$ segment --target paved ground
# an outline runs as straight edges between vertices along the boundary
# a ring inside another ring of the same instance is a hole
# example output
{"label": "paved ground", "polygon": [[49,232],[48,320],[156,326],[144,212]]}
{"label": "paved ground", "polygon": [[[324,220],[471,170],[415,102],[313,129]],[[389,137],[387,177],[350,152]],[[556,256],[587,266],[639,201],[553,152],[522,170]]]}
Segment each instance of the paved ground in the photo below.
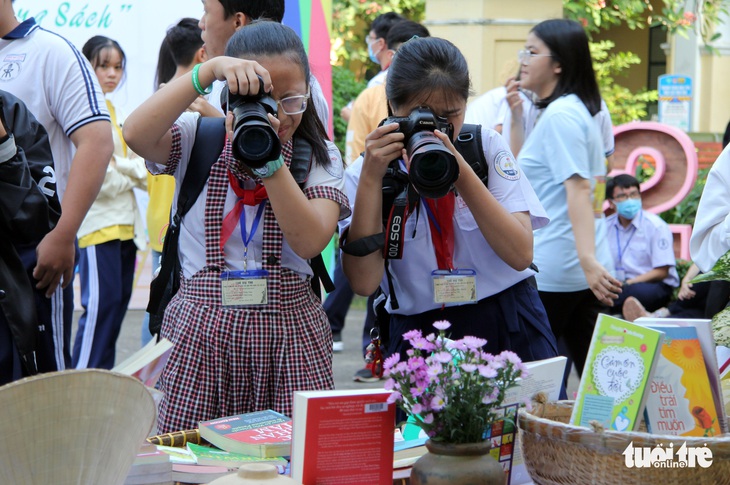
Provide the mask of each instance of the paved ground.
{"label": "paved ground", "polygon": [[[351,380],[354,373],[364,367],[361,350],[361,340],[362,324],[365,316],[364,301],[355,301],[348,314],[342,336],[345,348],[343,352],[335,353],[333,359],[333,370],[336,389],[373,388],[382,386],[382,382],[368,383],[361,383]],[[116,363],[120,362],[140,348],[141,342],[141,328],[148,296],[151,271],[150,258],[143,253],[139,256],[140,270],[137,278],[133,295],[122,328],[117,344],[117,350]],[[572,397],[578,386],[578,378],[574,373],[569,383],[567,396]],[[81,306],[78,296],[80,292],[77,279],[75,283],[76,306],[77,310],[75,314],[77,320],[81,312]]]}

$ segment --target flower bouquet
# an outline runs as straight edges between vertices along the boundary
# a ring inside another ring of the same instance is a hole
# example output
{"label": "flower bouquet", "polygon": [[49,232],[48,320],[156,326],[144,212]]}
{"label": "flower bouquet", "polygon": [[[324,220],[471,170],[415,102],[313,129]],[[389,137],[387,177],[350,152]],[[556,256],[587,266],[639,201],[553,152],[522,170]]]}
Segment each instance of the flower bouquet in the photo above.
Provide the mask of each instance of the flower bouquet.
{"label": "flower bouquet", "polygon": [[487,430],[496,418],[495,412],[502,404],[507,390],[514,386],[518,378],[526,374],[526,368],[514,352],[505,351],[496,356],[481,350],[487,341],[478,337],[467,336],[459,340],[449,340],[444,332],[451,326],[448,321],[438,321],[433,324],[439,333],[423,336],[420,330],[410,331],[402,336],[413,346],[407,351],[408,359],[401,362],[398,353],[390,357],[384,362],[386,380],[385,388],[393,391],[389,399],[415,418],[417,425],[424,430],[432,441],[455,444],[478,443],[485,440]]}

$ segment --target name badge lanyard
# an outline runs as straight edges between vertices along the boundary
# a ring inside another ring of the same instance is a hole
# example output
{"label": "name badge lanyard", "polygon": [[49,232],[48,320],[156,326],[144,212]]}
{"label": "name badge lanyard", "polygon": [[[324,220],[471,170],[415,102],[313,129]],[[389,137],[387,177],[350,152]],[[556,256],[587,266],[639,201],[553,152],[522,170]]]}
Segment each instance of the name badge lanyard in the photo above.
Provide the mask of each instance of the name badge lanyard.
{"label": "name badge lanyard", "polygon": [[[247,270],[247,255],[248,247],[256,232],[262,218],[265,207],[265,202],[268,198],[265,187],[261,185],[252,190],[241,188],[233,175],[229,171],[228,175],[231,186],[238,197],[238,199],[234,207],[224,219],[221,230],[220,246],[222,253],[226,243],[229,239],[235,229],[237,222],[240,226],[241,237],[244,245],[244,270]],[[246,213],[244,209],[244,205],[258,205],[257,213],[252,223],[251,231],[247,234],[246,225]]]}
{"label": "name badge lanyard", "polygon": [[623,277],[618,279],[625,280],[625,269],[623,266],[623,256],[628,248],[631,241],[637,230],[636,226],[632,226],[633,230],[627,239],[623,247],[621,247],[620,240],[620,236],[618,224],[615,228],[616,237],[617,253],[617,266],[616,270],[621,272]]}

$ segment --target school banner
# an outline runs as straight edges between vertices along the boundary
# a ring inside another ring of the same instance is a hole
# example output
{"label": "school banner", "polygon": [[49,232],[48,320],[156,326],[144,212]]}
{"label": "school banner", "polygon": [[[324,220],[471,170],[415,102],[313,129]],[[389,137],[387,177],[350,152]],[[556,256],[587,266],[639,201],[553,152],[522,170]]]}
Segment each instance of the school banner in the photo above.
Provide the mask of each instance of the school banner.
{"label": "school banner", "polygon": [[[14,6],[17,17],[22,21],[34,16],[42,27],[63,35],[80,49],[87,40],[95,35],[103,35],[118,41],[124,50],[127,58],[126,81],[114,95],[114,102],[126,112],[130,112],[154,91],[154,79],[159,47],[167,29],[184,17],[201,18],[203,8],[201,0],[15,0]],[[284,23],[294,29],[301,36],[308,51],[313,72],[317,77],[331,106],[331,69],[329,60],[330,46],[329,34],[332,6],[331,0],[286,0]]]}

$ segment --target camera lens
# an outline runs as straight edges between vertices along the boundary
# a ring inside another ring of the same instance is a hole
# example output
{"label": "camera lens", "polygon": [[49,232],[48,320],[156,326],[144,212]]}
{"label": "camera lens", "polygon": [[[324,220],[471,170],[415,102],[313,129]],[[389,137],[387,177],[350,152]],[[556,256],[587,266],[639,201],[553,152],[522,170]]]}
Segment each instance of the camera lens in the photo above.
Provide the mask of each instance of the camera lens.
{"label": "camera lens", "polygon": [[259,168],[263,166],[269,161],[274,160],[281,155],[281,144],[277,134],[268,120],[267,112],[261,104],[264,100],[257,102],[244,102],[239,104],[233,109],[234,119],[234,134],[232,142],[233,156],[251,168]]}
{"label": "camera lens", "polygon": [[420,132],[413,135],[407,143],[407,153],[410,160],[409,179],[421,196],[434,199],[443,197],[450,191],[459,175],[458,164],[454,156],[432,132]]}
{"label": "camera lens", "polygon": [[268,161],[274,144],[271,127],[262,123],[254,121],[250,121],[241,125],[234,133],[235,148],[237,153],[233,155],[238,159],[249,162]]}

